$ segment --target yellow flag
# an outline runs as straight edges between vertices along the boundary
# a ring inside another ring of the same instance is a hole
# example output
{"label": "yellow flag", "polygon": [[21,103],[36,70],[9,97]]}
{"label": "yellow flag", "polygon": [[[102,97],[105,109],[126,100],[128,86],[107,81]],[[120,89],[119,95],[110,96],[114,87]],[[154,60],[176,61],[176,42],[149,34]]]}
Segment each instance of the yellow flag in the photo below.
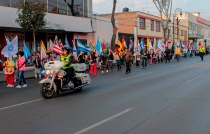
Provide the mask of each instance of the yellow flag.
{"label": "yellow flag", "polygon": [[46,49],[44,44],[42,40],[40,46],[41,52],[40,50],[41,56],[41,60],[43,60],[46,56]]}
{"label": "yellow flag", "polygon": [[150,40],[147,36],[147,48],[151,47],[150,46]]}
{"label": "yellow flag", "polygon": [[121,44],[120,40],[119,40],[115,43],[120,46],[119,50],[122,50],[122,42]]}

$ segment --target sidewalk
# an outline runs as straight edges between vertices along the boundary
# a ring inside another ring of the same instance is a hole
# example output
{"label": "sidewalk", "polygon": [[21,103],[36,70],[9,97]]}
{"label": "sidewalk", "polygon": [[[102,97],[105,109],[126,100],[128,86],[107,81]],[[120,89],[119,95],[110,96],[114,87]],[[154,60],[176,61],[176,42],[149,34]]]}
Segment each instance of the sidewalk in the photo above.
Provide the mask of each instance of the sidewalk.
{"label": "sidewalk", "polygon": [[[33,78],[34,78],[34,67],[27,67],[26,72],[25,70],[24,76],[26,79]],[[4,72],[2,71],[0,71],[0,83],[6,82]]]}

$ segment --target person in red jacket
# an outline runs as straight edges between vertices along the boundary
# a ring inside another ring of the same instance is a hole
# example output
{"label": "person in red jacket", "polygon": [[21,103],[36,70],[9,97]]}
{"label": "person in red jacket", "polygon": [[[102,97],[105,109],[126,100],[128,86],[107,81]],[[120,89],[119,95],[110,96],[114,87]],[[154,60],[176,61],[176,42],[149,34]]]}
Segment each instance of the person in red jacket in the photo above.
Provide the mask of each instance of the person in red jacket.
{"label": "person in red jacket", "polygon": [[95,74],[97,74],[97,60],[96,62],[97,57],[95,52],[91,52],[90,57],[89,55],[89,59],[90,63],[89,61],[90,67],[90,73],[92,76],[93,72]]}

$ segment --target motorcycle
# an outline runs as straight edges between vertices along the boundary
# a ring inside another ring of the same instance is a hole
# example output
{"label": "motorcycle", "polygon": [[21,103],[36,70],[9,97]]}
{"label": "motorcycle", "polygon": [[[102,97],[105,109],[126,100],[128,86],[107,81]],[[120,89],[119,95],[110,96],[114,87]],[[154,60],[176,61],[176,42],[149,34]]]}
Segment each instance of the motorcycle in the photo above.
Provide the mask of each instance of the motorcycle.
{"label": "motorcycle", "polygon": [[[68,81],[66,77],[64,77],[68,74],[63,70],[61,69],[64,65],[64,63],[60,61],[50,61],[44,65],[45,70],[42,72],[45,74],[46,78],[40,81],[39,84],[41,84],[40,93],[43,98],[48,99],[53,97],[55,93],[59,94],[59,92],[77,91],[81,91],[83,87],[89,85],[91,81],[91,80],[88,73],[87,75],[85,72],[86,70],[86,64],[73,64],[73,67],[76,75]],[[63,84],[66,83],[65,85]]]}

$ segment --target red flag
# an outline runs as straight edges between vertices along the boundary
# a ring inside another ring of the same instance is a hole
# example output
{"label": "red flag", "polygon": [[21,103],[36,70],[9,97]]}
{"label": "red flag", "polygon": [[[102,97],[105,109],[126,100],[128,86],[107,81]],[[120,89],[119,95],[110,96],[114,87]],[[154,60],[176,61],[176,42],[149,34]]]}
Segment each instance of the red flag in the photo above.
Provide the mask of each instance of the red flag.
{"label": "red flag", "polygon": [[62,50],[63,49],[56,44],[54,44],[53,48],[53,52],[60,55],[61,54],[63,53]]}
{"label": "red flag", "polygon": [[126,46],[125,40],[123,35],[122,42],[122,49],[125,50]]}
{"label": "red flag", "polygon": [[102,50],[106,50],[107,48],[106,49],[106,44],[105,39],[102,44]]}

